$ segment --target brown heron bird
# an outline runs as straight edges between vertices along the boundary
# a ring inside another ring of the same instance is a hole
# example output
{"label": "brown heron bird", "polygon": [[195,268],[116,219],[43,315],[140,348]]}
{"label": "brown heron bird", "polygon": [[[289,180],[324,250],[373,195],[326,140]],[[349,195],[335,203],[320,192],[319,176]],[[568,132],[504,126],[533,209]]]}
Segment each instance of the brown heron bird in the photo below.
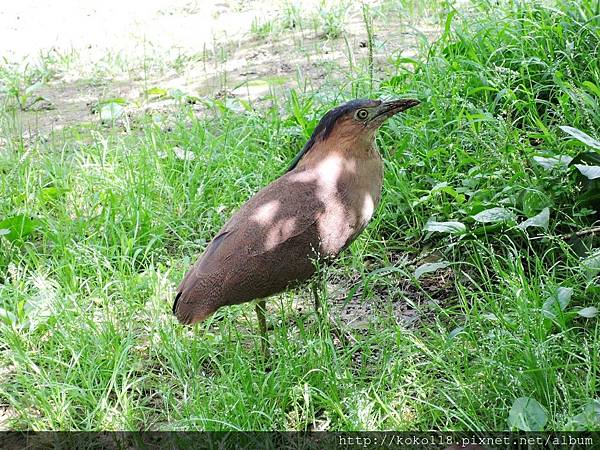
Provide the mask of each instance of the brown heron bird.
{"label": "brown heron bird", "polygon": [[[419,104],[418,100],[402,99],[387,101],[362,99],[351,101],[331,110],[322,118],[304,147],[293,160],[287,172],[254,195],[234,214],[208,245],[205,251],[187,273],[178,288],[172,311],[182,324],[191,324],[203,320],[223,306],[238,304],[257,299],[256,310],[263,341],[263,352],[268,355],[266,335],[265,299],[311,277],[315,271],[315,261],[325,261],[333,259],[350,244],[366,227],[379,203],[383,179],[383,162],[375,143],[375,136],[378,129],[387,118]],[[314,304],[318,309],[318,295]]]}

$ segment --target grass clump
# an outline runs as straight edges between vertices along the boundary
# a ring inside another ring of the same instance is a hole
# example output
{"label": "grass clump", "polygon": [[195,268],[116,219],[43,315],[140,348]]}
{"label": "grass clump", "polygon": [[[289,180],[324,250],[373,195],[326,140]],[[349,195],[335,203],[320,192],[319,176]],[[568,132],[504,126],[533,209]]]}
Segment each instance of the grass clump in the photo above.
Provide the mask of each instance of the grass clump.
{"label": "grass clump", "polygon": [[349,5],[344,1],[328,2],[322,1],[318,9],[318,14],[314,16],[315,28],[327,38],[330,39],[334,39],[343,35],[345,28]]}

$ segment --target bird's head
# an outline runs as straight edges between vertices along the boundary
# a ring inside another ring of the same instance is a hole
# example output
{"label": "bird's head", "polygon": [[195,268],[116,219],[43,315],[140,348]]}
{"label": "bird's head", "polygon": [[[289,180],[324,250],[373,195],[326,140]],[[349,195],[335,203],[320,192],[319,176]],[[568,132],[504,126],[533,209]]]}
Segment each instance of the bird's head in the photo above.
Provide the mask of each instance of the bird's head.
{"label": "bird's head", "polygon": [[388,101],[362,99],[349,102],[329,112],[323,119],[325,119],[331,113],[333,125],[339,127],[344,127],[353,131],[358,134],[364,133],[368,130],[375,130],[381,126],[386,119],[396,114],[419,104],[419,100],[409,99],[399,99]]}
{"label": "bird's head", "polygon": [[330,139],[337,141],[342,139],[357,142],[370,143],[373,139],[378,128],[390,117],[421,103],[416,99],[399,99],[388,101],[365,99],[360,99],[348,102],[326,113],[314,130],[308,142],[292,163],[288,170],[294,169],[299,161],[314,145],[318,141],[324,142]]}

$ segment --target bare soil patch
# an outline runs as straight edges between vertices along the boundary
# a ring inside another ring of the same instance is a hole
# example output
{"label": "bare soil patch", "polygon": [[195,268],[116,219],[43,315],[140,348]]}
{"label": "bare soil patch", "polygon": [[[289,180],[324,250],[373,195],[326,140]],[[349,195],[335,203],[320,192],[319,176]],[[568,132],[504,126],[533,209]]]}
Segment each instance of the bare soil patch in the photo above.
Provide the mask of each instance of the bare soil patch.
{"label": "bare soil patch", "polygon": [[[254,101],[259,100],[274,90],[285,90],[290,87],[319,91],[324,88],[325,74],[337,70],[341,75],[357,64],[365,64],[367,56],[367,33],[360,9],[356,4],[348,10],[342,35],[334,39],[326,37],[317,26],[311,26],[309,17],[303,27],[293,26],[262,36],[252,29],[254,24],[270,21],[277,26],[282,17],[284,3],[272,0],[244,2],[157,1],[124,3],[111,0],[98,4],[73,6],[72,2],[41,2],[25,1],[0,12],[0,20],[9,24],[0,35],[0,42],[16,42],[20,44],[0,49],[14,61],[35,61],[38,54],[57,71],[53,79],[34,93],[46,99],[31,110],[16,112],[24,134],[46,133],[79,123],[99,122],[94,106],[100,101],[116,98],[126,100],[129,115],[172,109],[177,101],[169,98],[152,98],[145,94],[151,87],[200,97],[224,96]],[[373,14],[375,36],[374,59],[376,72],[385,73],[393,56],[415,56],[418,36],[434,36],[438,30],[434,19],[423,19],[417,24],[398,14]],[[302,2],[303,12],[316,11],[319,2]],[[375,13],[379,2],[372,2]]]}

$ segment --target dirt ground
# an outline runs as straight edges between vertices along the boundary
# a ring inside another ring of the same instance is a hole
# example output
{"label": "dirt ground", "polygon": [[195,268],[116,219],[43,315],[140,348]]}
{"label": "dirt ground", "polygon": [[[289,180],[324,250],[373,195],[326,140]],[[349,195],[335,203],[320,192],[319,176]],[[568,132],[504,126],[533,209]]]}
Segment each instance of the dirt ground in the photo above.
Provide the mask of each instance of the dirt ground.
{"label": "dirt ground", "polygon": [[[20,64],[50,66],[53,77],[34,92],[44,100],[17,113],[24,135],[44,134],[74,124],[98,121],[96,104],[104,100],[117,98],[126,102],[128,113],[167,108],[175,100],[164,97],[148,99],[147,90],[154,88],[166,92],[178,92],[196,96],[260,99],[273,88],[297,87],[297,74],[302,73],[312,89],[320,89],[328,63],[342,69],[365,60],[367,35],[360,5],[347,3],[342,37],[327,38],[319,27],[317,11],[325,4],[316,0],[296,2],[302,19],[300,26],[277,29],[282,22],[291,19],[284,0],[228,1],[173,0],[123,1],[114,0],[73,2],[68,0],[48,1],[22,0],[10,2],[0,10],[0,53],[8,61]],[[375,36],[375,61],[381,68],[391,55],[415,56],[417,37],[435,35],[438,28],[434,17],[411,18],[396,10],[385,15],[380,1],[371,1]],[[277,28],[270,33],[256,32],[263,25]]]}

